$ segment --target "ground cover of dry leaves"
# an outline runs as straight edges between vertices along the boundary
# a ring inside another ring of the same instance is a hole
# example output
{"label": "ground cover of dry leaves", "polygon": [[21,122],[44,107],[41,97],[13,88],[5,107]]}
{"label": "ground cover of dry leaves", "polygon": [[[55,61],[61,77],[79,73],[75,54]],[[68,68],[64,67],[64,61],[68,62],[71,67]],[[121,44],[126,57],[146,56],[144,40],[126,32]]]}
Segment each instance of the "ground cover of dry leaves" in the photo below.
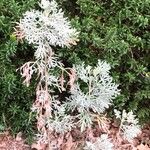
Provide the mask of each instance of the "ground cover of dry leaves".
{"label": "ground cover of dry leaves", "polygon": [[[60,148],[55,148],[50,150],[83,150],[84,144],[86,140],[93,140],[101,134],[103,134],[99,127],[98,126],[94,126],[96,127],[92,129],[89,129],[81,134],[80,131],[81,130],[75,130],[69,133],[64,136],[53,136],[53,140],[52,143],[55,143]],[[36,143],[32,144],[32,146],[27,145],[25,139],[23,139],[21,133],[18,133],[16,137],[12,137],[9,133],[8,131],[5,132],[0,134],[0,150],[48,150],[48,148],[46,148],[46,146],[41,149]],[[112,141],[115,146],[114,150],[150,150],[150,125],[145,125],[142,130],[142,132],[139,136],[134,139],[132,144],[133,146],[126,141],[118,138],[117,141],[113,140]],[[118,129],[116,124],[115,122],[111,122],[111,126],[109,128],[108,134],[110,138],[114,139],[116,138]]]}

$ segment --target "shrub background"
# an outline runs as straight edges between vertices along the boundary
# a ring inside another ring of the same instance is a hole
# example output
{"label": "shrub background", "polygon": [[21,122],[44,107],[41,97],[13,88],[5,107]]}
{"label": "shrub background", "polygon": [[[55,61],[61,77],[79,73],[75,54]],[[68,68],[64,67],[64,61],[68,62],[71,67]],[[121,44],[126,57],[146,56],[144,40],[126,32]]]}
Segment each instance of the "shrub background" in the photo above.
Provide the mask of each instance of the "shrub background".
{"label": "shrub background", "polygon": [[[70,49],[65,48],[63,49],[58,48],[56,52],[62,59],[66,66],[70,66],[75,63],[83,61],[86,63],[94,66],[98,59],[106,60],[112,65],[112,75],[115,81],[120,84],[121,94],[114,102],[114,108],[132,110],[136,112],[141,122],[149,122],[150,110],[150,78],[149,65],[150,55],[149,56],[150,45],[150,0],[108,0],[110,1],[102,0],[57,0],[58,2],[65,12],[65,15],[69,17],[72,21],[72,25],[80,31],[80,41],[77,46],[75,46]],[[25,62],[34,59],[32,46],[27,45],[25,42],[23,44],[17,41],[13,34],[16,20],[18,22],[24,12],[33,8],[39,8],[37,1],[33,0],[1,0],[0,3],[0,86],[1,90],[0,95],[0,130],[10,127],[14,133],[24,130],[29,136],[33,132],[35,123],[34,117],[29,113],[31,105],[35,98],[35,88],[36,80],[32,81],[31,86],[27,88],[22,84],[22,80],[19,72],[15,71]]]}
{"label": "shrub background", "polygon": [[33,86],[29,87],[30,88],[25,87],[22,83],[22,80],[19,72],[20,71],[16,72],[16,69],[20,67],[24,62],[28,60],[33,59],[33,52],[32,47],[30,47],[25,43],[22,44],[17,42],[17,41],[13,33],[14,31],[14,27],[16,26],[16,22],[19,21],[20,18],[25,11],[30,9],[36,6],[35,3],[37,2],[34,0],[25,0],[27,1],[21,0],[23,1],[17,0],[19,1],[11,0],[0,0],[0,91],[0,131],[4,131],[3,130],[10,127],[12,132],[15,133],[22,131],[23,131],[27,134],[28,134],[29,139],[33,132],[34,126],[34,120],[30,113],[30,108],[34,99],[35,99]]}
{"label": "shrub background", "polygon": [[74,63],[72,62],[84,61],[88,64],[94,64],[98,58],[108,61],[112,67],[112,74],[116,82],[120,84],[121,94],[114,102],[114,107],[118,108],[121,110],[123,109],[135,111],[141,122],[149,122],[150,110],[150,74],[149,70],[150,54],[149,55],[150,49],[150,0],[112,0],[108,1],[104,0],[82,0],[72,1],[64,0],[59,3],[64,6],[67,15],[69,13],[72,19],[73,24],[80,32],[80,41],[77,46],[70,50],[63,49],[62,54],[63,58],[69,58],[69,62]]}

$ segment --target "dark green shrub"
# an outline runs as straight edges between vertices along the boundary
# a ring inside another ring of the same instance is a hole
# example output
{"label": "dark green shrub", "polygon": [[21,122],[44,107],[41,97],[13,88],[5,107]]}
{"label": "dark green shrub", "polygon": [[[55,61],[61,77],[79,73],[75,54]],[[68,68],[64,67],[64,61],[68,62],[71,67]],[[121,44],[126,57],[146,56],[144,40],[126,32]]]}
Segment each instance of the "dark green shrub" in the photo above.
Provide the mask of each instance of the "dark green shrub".
{"label": "dark green shrub", "polygon": [[149,84],[150,82],[149,69],[148,71],[150,56],[149,57],[150,43],[150,25],[149,27],[150,19],[150,0],[119,0],[121,1],[113,0],[108,1],[100,0],[82,0],[72,1],[64,0],[60,2],[64,7],[66,9],[66,13],[70,13],[70,16],[75,19],[72,20],[73,25],[80,31],[80,41],[77,46],[74,50],[70,50],[68,54],[65,49],[58,53],[64,58],[68,58],[67,62],[76,62],[81,60],[94,65],[97,58],[104,59],[111,63],[112,67],[112,74],[114,78],[120,85],[121,90],[121,94],[115,101],[115,107],[119,108],[120,110],[125,109],[136,111],[138,116],[141,121],[149,121],[150,111],[150,94],[149,90],[150,88]]}
{"label": "dark green shrub", "polygon": [[24,12],[28,9],[34,7],[36,1],[32,0],[25,1],[21,0],[16,1],[12,0],[1,0],[0,3],[0,58],[0,90],[1,88],[0,97],[0,126],[4,127],[0,130],[10,127],[14,133],[21,131],[25,131],[25,133],[27,133],[32,134],[32,130],[33,130],[32,126],[31,121],[33,121],[32,116],[30,116],[30,108],[34,99],[34,90],[32,87],[28,88],[23,85],[22,86],[22,81],[21,77],[17,71],[16,73],[16,69],[23,64],[26,60],[31,59],[28,57],[32,56],[32,51],[30,47],[27,47],[25,43],[21,45],[17,42],[15,37],[13,34],[15,25],[17,24],[14,22],[18,21],[22,14]]}

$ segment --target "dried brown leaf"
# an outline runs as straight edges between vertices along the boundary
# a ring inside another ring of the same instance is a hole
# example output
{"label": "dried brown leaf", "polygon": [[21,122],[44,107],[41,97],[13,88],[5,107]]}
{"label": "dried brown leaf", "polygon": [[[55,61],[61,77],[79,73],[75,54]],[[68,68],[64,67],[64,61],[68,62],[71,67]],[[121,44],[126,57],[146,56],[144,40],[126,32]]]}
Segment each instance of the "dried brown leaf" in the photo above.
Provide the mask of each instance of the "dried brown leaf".
{"label": "dried brown leaf", "polygon": [[150,147],[149,149],[148,145],[145,145],[141,143],[141,144],[137,146],[137,149],[140,150],[150,150]]}

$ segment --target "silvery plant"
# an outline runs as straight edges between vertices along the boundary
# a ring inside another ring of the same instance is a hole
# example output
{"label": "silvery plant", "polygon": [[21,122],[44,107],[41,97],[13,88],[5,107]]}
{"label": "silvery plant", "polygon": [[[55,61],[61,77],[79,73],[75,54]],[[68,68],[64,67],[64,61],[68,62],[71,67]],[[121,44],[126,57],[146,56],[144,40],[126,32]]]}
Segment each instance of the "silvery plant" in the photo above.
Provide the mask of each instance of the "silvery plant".
{"label": "silvery plant", "polygon": [[[108,63],[104,61],[98,60],[97,65],[93,67],[83,63],[76,65],[76,64],[71,68],[65,68],[63,64],[59,59],[52,47],[56,46],[65,47],[70,47],[77,44],[79,32],[76,31],[76,29],[72,28],[71,24],[65,16],[62,10],[58,8],[58,4],[54,0],[50,1],[46,0],[42,0],[39,4],[42,10],[41,11],[35,10],[31,10],[24,13],[22,18],[15,28],[15,32],[17,39],[23,41],[23,39],[34,47],[35,51],[34,53],[35,59],[34,61],[29,61],[22,65],[19,69],[24,80],[23,83],[29,87],[33,75],[37,75],[38,81],[36,89],[36,98],[31,109],[36,114],[38,134],[37,132],[37,144],[40,146],[46,144],[51,145],[51,140],[50,136],[55,133],[61,134],[63,135],[68,132],[75,128],[80,127],[81,131],[82,132],[88,128],[91,128],[95,117],[104,113],[109,106],[113,104],[113,99],[119,95],[120,91],[117,84],[114,83],[112,78],[110,75],[110,71],[111,67]],[[108,140],[106,135],[102,135],[93,145],[87,142],[86,148],[93,149],[98,144],[105,146],[106,144],[106,148],[111,149],[112,145],[107,145],[110,141]],[[63,104],[58,96],[54,94],[54,91],[57,87],[60,93],[61,92],[69,89],[70,96],[65,98],[66,100]],[[121,129],[125,130],[122,124]],[[54,71],[57,70],[57,73]]]}
{"label": "silvery plant", "polygon": [[[66,104],[71,111],[77,110],[79,115],[75,116],[79,119],[78,123],[81,128],[81,131],[85,131],[86,127],[91,127],[94,117],[93,113],[96,114],[103,114],[108,107],[113,104],[112,101],[119,94],[118,85],[112,82],[113,78],[109,75],[110,71],[110,65],[104,61],[98,60],[97,66],[93,67],[88,65],[87,66],[83,63],[80,65],[74,65],[73,67],[75,71],[76,69],[76,76],[77,80],[75,84],[74,83],[74,88],[75,89],[71,90],[71,95],[67,100]],[[81,80],[86,88],[82,89],[82,83],[80,86]]]}
{"label": "silvery plant", "polygon": [[93,142],[86,141],[86,147],[85,145],[84,150],[112,150],[114,146],[113,145],[111,141],[111,139],[109,139],[107,134],[102,134],[101,136],[97,138],[95,142],[91,143]]}
{"label": "silvery plant", "polygon": [[120,120],[119,132],[117,133],[120,134],[122,136],[123,136],[124,139],[129,141],[130,142],[132,141],[134,137],[135,137],[141,132],[141,128],[139,124],[138,120],[135,115],[134,115],[132,111],[131,111],[127,113],[124,109],[122,113],[119,111],[115,109],[114,110],[116,118]]}

